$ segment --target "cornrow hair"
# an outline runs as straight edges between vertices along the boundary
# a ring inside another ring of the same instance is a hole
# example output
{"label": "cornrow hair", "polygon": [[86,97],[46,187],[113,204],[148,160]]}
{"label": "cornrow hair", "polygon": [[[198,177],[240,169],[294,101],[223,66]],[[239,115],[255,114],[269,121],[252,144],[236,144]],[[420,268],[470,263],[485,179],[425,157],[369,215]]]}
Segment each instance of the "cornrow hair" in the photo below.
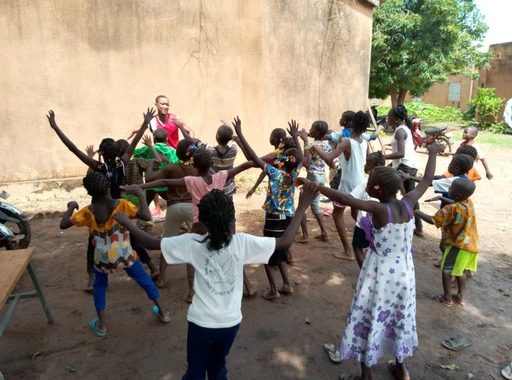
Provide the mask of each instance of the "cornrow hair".
{"label": "cornrow hair", "polygon": [[396,194],[399,190],[403,190],[403,181],[397,170],[388,166],[381,166],[375,168],[371,173],[368,182],[374,185],[378,185],[384,190],[390,194]]}
{"label": "cornrow hair", "polygon": [[402,104],[400,104],[392,108],[392,110],[393,114],[401,120],[405,122],[409,129],[412,131],[412,120],[409,118],[408,113],[406,107]]}
{"label": "cornrow hair", "polygon": [[382,151],[371,152],[367,157],[367,161],[375,161],[377,167],[378,166],[384,166],[385,164],[385,159],[383,154]]}
{"label": "cornrow hair", "polygon": [[465,154],[470,156],[475,160],[477,159],[478,153],[477,149],[473,146],[469,145],[462,145],[456,150],[455,154]]}
{"label": "cornrow hair", "polygon": [[223,190],[215,189],[202,197],[198,205],[199,215],[199,221],[207,228],[208,232],[207,236],[203,242],[207,242],[207,246],[210,251],[215,250],[219,250],[229,245],[232,239],[232,235],[231,228],[235,221],[235,212],[232,198],[227,196]]}
{"label": "cornrow hair", "polygon": [[99,196],[103,195],[108,192],[109,192],[111,184],[107,176],[100,172],[91,170],[87,174],[82,181],[83,185],[87,192],[91,196]]}

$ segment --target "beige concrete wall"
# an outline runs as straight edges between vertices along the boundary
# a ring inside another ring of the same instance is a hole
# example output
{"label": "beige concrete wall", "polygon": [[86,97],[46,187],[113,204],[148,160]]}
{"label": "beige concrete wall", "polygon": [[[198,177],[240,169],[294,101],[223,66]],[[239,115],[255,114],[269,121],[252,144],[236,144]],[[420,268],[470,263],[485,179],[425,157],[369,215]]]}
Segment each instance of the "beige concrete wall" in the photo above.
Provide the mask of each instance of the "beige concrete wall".
{"label": "beige concrete wall", "polygon": [[[447,82],[434,84],[421,98],[423,102],[433,104],[440,107],[451,106],[459,109],[463,112],[467,109],[469,101],[474,94],[475,89],[478,82],[462,75],[454,75],[449,77]],[[460,101],[449,101],[449,83],[461,83],[460,97]],[[412,96],[408,95],[407,101],[413,100]]]}
{"label": "beige concrete wall", "polygon": [[268,134],[272,128],[286,126],[287,119],[296,118],[304,128],[320,117],[335,126],[341,112],[346,109],[359,109],[366,106],[370,57],[372,7],[368,1],[346,0],[319,1],[313,0],[192,0],[182,1],[144,0],[111,0],[107,1],[79,0],[0,1],[0,42],[3,52],[0,58],[0,132],[0,182],[83,175],[85,168],[63,145],[49,126],[44,115],[49,108],[55,109],[59,126],[81,147],[98,143],[104,137],[122,138],[142,121],[142,112],[153,103],[157,94],[168,94],[172,112],[178,114],[204,141],[212,141],[220,119],[231,120],[234,115],[240,115],[250,140],[261,154],[268,150]]}
{"label": "beige concrete wall", "polygon": [[512,42],[507,43],[491,45],[490,48],[493,53],[493,57],[489,63],[489,67],[484,70],[482,70],[480,78],[480,85],[486,87],[495,88],[497,95],[505,99],[505,101],[499,114],[498,120],[502,120],[502,117],[505,104],[508,99],[512,98]]}

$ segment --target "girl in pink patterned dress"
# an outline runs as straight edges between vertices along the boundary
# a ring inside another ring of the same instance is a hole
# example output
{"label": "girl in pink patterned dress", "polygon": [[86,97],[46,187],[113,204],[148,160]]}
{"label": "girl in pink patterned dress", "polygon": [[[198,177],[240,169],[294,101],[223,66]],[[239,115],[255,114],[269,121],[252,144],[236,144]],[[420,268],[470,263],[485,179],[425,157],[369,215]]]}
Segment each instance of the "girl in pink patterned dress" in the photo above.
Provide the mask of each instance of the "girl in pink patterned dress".
{"label": "girl in pink patterned dress", "polygon": [[428,146],[429,156],[423,179],[414,190],[408,193],[399,201],[396,197],[397,192],[403,189],[402,180],[398,171],[390,167],[378,167],[373,170],[368,180],[367,193],[380,201],[363,201],[323,186],[318,187],[320,192],[333,200],[368,212],[365,230],[370,247],[360,272],[350,312],[345,327],[340,349],[341,359],[355,359],[361,363],[362,373],[360,377],[344,374],[340,376],[340,380],[359,379],[368,380],[372,378],[371,369],[383,355],[393,355],[396,360],[391,360],[388,364],[396,379],[409,380],[409,374],[404,360],[412,355],[418,344],[416,328],[416,301],[414,265],[411,253],[413,233],[415,227],[412,207],[425,192],[434,176],[436,155],[442,152],[442,148],[437,145]]}

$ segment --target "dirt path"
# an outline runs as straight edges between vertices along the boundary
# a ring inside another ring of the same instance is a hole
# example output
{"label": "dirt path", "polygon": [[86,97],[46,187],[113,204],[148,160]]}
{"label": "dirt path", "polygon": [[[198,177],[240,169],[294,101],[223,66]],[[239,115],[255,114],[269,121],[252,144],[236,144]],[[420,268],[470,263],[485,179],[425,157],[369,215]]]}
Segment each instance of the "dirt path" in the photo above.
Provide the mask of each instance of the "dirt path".
{"label": "dirt path", "polygon": [[[81,291],[85,278],[86,230],[72,228],[61,233],[56,218],[33,220],[33,244],[37,249],[34,262],[56,320],[53,326],[46,324],[40,305],[35,301],[25,301],[17,308],[14,320],[0,341],[0,369],[8,380],[15,379],[180,379],[186,366],[186,304],[179,300],[185,291],[185,269],[181,266],[170,267],[168,273],[169,285],[162,293],[163,303],[173,311],[173,322],[169,325],[160,325],[151,314],[150,305],[140,290],[124,275],[111,276],[107,300],[110,328],[109,338],[103,339],[94,338],[86,324],[94,314],[92,297]],[[409,365],[413,379],[500,379],[499,368],[512,359],[512,257],[505,229],[512,221],[510,206],[512,187],[511,165],[507,149],[486,148],[496,178],[491,181],[481,180],[474,198],[481,241],[481,252],[478,272],[468,287],[468,299],[466,307],[447,308],[431,300],[430,295],[441,292],[440,272],[432,264],[437,255],[439,233],[432,226],[426,226],[426,236],[415,240],[415,260],[417,279],[417,320],[420,345]],[[258,297],[243,302],[244,320],[229,357],[230,379],[336,379],[340,371],[358,373],[357,363],[330,364],[321,345],[326,342],[338,343],[349,308],[358,272],[355,262],[342,262],[331,255],[340,247],[331,218],[326,217],[331,239],[328,243],[312,242],[307,245],[293,245],[296,263],[290,268],[296,291],[294,295],[270,302]],[[50,202],[58,211],[69,200],[78,198],[87,201],[81,189],[59,192],[42,190],[37,194],[26,197],[14,188],[9,187],[13,203],[35,212],[45,209],[44,202]],[[263,198],[262,194],[247,202],[241,193],[236,198],[238,230],[261,234],[264,213],[259,208]],[[474,345],[456,354],[441,347],[441,340],[455,334],[463,334],[473,339]],[[260,294],[267,286],[263,268],[251,267],[250,276]],[[375,369],[376,379],[391,379],[383,359]],[[437,172],[442,172],[448,163],[448,158],[440,158]],[[453,371],[440,368],[440,364],[456,364],[460,369]],[[434,205],[422,204],[425,211],[434,213]],[[317,232],[314,220],[310,220],[313,235]],[[24,277],[20,287],[29,286],[28,280]],[[158,252],[151,254],[156,260]]]}

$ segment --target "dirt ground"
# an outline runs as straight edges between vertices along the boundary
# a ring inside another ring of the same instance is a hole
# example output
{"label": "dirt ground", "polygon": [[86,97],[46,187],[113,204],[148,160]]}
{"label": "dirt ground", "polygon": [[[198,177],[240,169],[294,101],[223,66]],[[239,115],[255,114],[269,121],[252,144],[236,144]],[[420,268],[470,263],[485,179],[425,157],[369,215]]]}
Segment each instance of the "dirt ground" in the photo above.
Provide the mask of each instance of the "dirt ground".
{"label": "dirt ground", "polygon": [[[85,259],[87,232],[83,229],[59,230],[57,216],[33,219],[33,245],[37,249],[33,261],[56,321],[52,326],[47,324],[40,304],[34,300],[25,300],[17,308],[14,319],[0,341],[0,370],[7,379],[180,379],[186,367],[186,312],[188,305],[180,300],[185,291],[185,267],[171,266],[168,271],[168,286],[162,292],[163,303],[172,311],[173,322],[163,326],[152,316],[150,304],[141,290],[124,274],[111,276],[107,300],[109,336],[100,340],[88,330],[87,323],[94,315],[92,297],[81,290],[86,280]],[[408,364],[413,379],[500,379],[499,369],[512,359],[512,256],[506,229],[511,222],[512,177],[509,150],[485,147],[496,179],[480,181],[474,196],[481,242],[479,271],[468,285],[467,306],[447,308],[430,299],[431,295],[441,292],[440,272],[432,264],[436,258],[439,234],[434,227],[426,225],[424,238],[415,238],[416,251],[418,349]],[[230,379],[336,379],[340,372],[358,373],[358,366],[354,361],[337,365],[330,363],[322,347],[325,342],[339,343],[358,274],[356,262],[339,261],[331,254],[341,248],[331,217],[325,217],[330,231],[330,242],[324,243],[312,240],[308,245],[293,245],[295,263],[290,270],[296,292],[271,303],[259,297],[243,301],[244,320],[228,359]],[[68,200],[79,199],[82,206],[88,200],[82,189],[62,184],[60,190],[50,189],[38,183],[36,192],[27,193],[26,185],[9,186],[10,202],[32,212],[63,210]],[[255,195],[249,202],[239,193],[235,199],[239,230],[261,235],[264,214],[260,207],[264,194]],[[441,340],[461,333],[473,340],[473,345],[459,352],[451,352],[441,346]],[[263,268],[254,266],[249,269],[250,278],[261,295],[267,284]],[[375,367],[375,379],[392,379],[386,368],[386,359]],[[449,158],[439,158],[437,172],[443,172],[448,164]],[[435,205],[422,203],[422,209],[435,213]],[[20,283],[19,289],[31,287],[26,275]],[[310,218],[312,233],[318,232],[315,220]],[[440,366],[454,364],[459,368],[452,371]],[[353,223],[347,215],[350,236]],[[152,257],[157,260],[158,252],[152,252]]]}

